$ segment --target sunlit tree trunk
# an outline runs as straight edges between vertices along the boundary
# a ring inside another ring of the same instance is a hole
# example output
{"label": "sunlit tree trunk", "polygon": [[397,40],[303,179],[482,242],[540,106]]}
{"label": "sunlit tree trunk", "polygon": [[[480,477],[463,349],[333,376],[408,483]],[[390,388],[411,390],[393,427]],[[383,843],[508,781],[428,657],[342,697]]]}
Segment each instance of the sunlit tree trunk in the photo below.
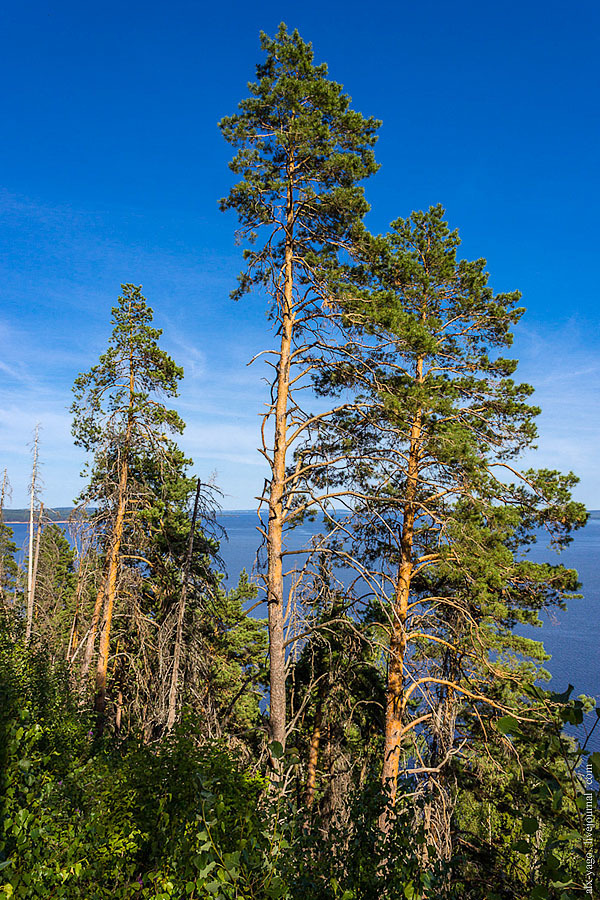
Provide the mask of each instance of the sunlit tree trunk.
{"label": "sunlit tree trunk", "polygon": [[283,306],[281,318],[281,344],[278,362],[271,486],[269,496],[269,514],[267,548],[268,559],[267,590],[270,667],[270,716],[271,740],[279,742],[285,749],[286,735],[286,705],[284,627],[284,590],[282,556],[285,478],[286,472],[288,403],[290,384],[290,368],[294,322],[293,299],[293,240],[292,236],[294,211],[292,179],[294,169],[290,165],[287,199],[284,287],[282,300]]}
{"label": "sunlit tree trunk", "polygon": [[[382,771],[382,783],[389,793],[391,803],[395,803],[402,739],[404,710],[406,702],[404,692],[404,665],[407,641],[406,634],[409,598],[413,571],[413,547],[415,520],[415,503],[419,474],[422,410],[418,409],[411,426],[404,511],[400,544],[400,559],[393,608],[391,612],[391,627],[386,698],[384,756]],[[419,384],[423,377],[423,360],[419,357],[416,368],[416,379]]]}
{"label": "sunlit tree trunk", "polygon": [[126,456],[121,465],[119,488],[118,505],[108,562],[104,613],[100,641],[96,673],[96,687],[95,708],[99,718],[103,718],[106,706],[106,686],[110,644],[110,637],[116,592],[120,555],[120,551],[126,507],[126,497],[128,466]]}
{"label": "sunlit tree trunk", "polygon": [[121,457],[117,509],[108,560],[104,611],[96,673],[96,685],[95,708],[98,715],[98,726],[101,731],[106,706],[106,689],[110,644],[110,636],[116,595],[117,581],[120,559],[120,553],[127,502],[128,461],[133,423],[133,413],[135,382],[134,375],[133,351],[130,351],[129,364],[129,412],[125,437],[121,450]]}

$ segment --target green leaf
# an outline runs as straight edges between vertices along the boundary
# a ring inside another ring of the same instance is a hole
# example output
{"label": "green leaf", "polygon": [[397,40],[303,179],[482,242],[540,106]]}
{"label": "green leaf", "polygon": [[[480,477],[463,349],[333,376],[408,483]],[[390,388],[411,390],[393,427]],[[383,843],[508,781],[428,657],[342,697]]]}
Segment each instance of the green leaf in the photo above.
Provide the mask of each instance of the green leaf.
{"label": "green leaf", "polygon": [[198,873],[198,879],[205,879],[216,866],[216,861],[212,860]]}
{"label": "green leaf", "polygon": [[536,833],[539,827],[539,822],[537,818],[529,817],[524,817],[522,821],[522,827],[525,834],[532,835]]}
{"label": "green leaf", "polygon": [[526,854],[530,853],[532,848],[530,843],[522,839],[519,839],[512,845],[514,850],[519,853]]}
{"label": "green leaf", "polygon": [[277,760],[282,759],[284,753],[283,748],[281,743],[277,741],[272,741],[268,746],[272,757]]}
{"label": "green leaf", "polygon": [[568,701],[571,694],[573,690],[573,685],[569,683],[568,687],[564,692],[560,693],[552,692],[550,696],[552,700],[558,703],[565,703]]}
{"label": "green leaf", "polygon": [[529,896],[529,900],[545,900],[549,897],[549,893],[547,887],[540,885],[534,888]]}
{"label": "green leaf", "polygon": [[498,720],[497,725],[498,730],[503,734],[513,734],[518,733],[519,727],[519,723],[514,717],[507,715]]}
{"label": "green leaf", "polygon": [[592,767],[593,774],[596,781],[600,781],[600,752],[595,752],[590,755],[589,759],[589,763]]}

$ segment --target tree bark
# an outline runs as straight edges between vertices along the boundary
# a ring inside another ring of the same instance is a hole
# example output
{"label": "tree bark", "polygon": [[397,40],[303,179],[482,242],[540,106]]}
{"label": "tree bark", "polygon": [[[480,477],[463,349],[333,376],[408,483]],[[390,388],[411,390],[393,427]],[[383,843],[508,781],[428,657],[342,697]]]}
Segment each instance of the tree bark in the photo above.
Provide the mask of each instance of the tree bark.
{"label": "tree bark", "polygon": [[102,627],[96,673],[96,686],[95,709],[98,715],[99,729],[101,731],[106,705],[106,687],[110,642],[110,636],[116,591],[117,578],[119,565],[119,559],[126,505],[126,494],[128,471],[128,462],[126,452],[121,466],[117,514],[114,528],[109,556],[104,613]]}
{"label": "tree bark", "polygon": [[284,748],[286,741],[286,695],[285,672],[283,577],[282,556],[285,476],[286,472],[288,402],[290,386],[290,370],[294,321],[293,298],[293,220],[294,204],[292,184],[293,168],[288,171],[289,176],[287,197],[284,286],[282,302],[281,333],[281,342],[277,374],[277,391],[275,409],[274,443],[269,501],[269,516],[267,542],[268,569],[267,574],[267,590],[270,674],[270,737]]}
{"label": "tree bark", "polygon": [[125,516],[130,444],[133,424],[133,410],[135,385],[133,359],[133,350],[131,350],[129,360],[129,411],[125,438],[123,444],[119,480],[117,512],[109,556],[103,621],[96,672],[96,684],[95,709],[97,716],[97,730],[101,733],[103,729],[106,705],[106,689],[110,642],[110,636],[114,607],[122,537]]}
{"label": "tree bark", "polygon": [[321,734],[323,707],[322,701],[319,701],[315,712],[315,720],[311,737],[309,752],[307,772],[306,797],[305,801],[308,809],[312,807],[315,795],[318,758]]}
{"label": "tree bark", "polygon": [[[420,445],[422,426],[422,410],[418,409],[411,425],[405,501],[400,546],[400,559],[392,614],[386,698],[384,752],[382,783],[389,793],[390,804],[395,804],[403,728],[403,721],[406,702],[404,692],[404,663],[406,648],[406,630],[411,582],[413,571],[413,548],[415,517],[415,503],[419,474],[421,452]],[[423,360],[419,358],[416,369],[416,379],[419,384],[423,376]]]}

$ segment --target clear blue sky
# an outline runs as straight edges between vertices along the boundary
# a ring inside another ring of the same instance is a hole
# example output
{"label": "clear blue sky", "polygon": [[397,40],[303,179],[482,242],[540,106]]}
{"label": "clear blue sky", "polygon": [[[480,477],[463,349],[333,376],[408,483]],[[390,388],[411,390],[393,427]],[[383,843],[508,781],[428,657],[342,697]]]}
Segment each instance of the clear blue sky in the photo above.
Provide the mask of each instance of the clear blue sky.
{"label": "clear blue sky", "polygon": [[218,119],[234,111],[260,58],[258,31],[274,32],[282,19],[313,43],[317,61],[327,61],[331,77],[343,83],[356,109],[384,120],[377,152],[381,170],[367,185],[370,229],[381,232],[397,217],[441,201],[452,225],[460,229],[465,257],[486,257],[495,290],[521,289],[528,312],[514,342],[522,378],[536,385],[536,400],[543,408],[536,465],[575,470],[583,478],[577,495],[592,507],[600,507],[598,374],[600,367],[596,265],[598,242],[598,109],[600,8],[595,0],[580,0],[570,8],[555,0],[511,2],[359,2],[249,3],[142,2],[96,3],[11,1],[0,12],[0,72],[3,88],[0,145],[0,467],[8,466],[15,506],[25,505],[30,461],[27,445],[39,420],[46,503],[66,506],[80,489],[81,453],[72,447],[68,409],[74,376],[92,365],[107,343],[110,313],[121,282],[141,283],[164,335],[164,346],[187,371],[178,408],[188,425],[183,444],[203,478],[216,471],[228,508],[252,507],[265,472],[255,451],[262,393],[260,364],[246,368],[247,359],[272,343],[262,303],[252,296],[236,305],[227,298],[241,264],[234,238],[235,216],[220,214],[216,201],[228,191],[230,150],[217,130]]}

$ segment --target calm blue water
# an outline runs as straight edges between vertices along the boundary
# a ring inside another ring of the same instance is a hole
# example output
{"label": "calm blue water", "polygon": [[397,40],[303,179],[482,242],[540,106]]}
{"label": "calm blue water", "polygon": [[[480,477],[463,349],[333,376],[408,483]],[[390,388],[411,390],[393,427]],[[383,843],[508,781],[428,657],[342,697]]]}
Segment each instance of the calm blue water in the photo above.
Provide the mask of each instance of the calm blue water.
{"label": "calm blue water", "polygon": [[[571,600],[568,609],[545,616],[542,628],[521,627],[520,633],[543,642],[552,659],[545,665],[553,676],[551,687],[556,690],[563,690],[569,682],[574,685],[574,696],[583,693],[600,698],[600,670],[599,661],[600,633],[600,518],[591,518],[585,528],[575,534],[572,544],[559,556],[540,544],[531,551],[530,556],[535,561],[561,562],[568,567],[577,569],[582,586],[583,599]],[[259,537],[256,527],[258,520],[255,512],[223,512],[219,517],[220,524],[225,528],[229,539],[221,542],[221,554],[226,564],[228,586],[233,586],[242,567],[252,573]],[[301,547],[318,529],[318,524],[307,523],[294,531],[293,536],[294,546]],[[13,525],[15,543],[21,548],[27,548],[27,524]],[[265,615],[264,608],[258,608],[255,615]]]}

